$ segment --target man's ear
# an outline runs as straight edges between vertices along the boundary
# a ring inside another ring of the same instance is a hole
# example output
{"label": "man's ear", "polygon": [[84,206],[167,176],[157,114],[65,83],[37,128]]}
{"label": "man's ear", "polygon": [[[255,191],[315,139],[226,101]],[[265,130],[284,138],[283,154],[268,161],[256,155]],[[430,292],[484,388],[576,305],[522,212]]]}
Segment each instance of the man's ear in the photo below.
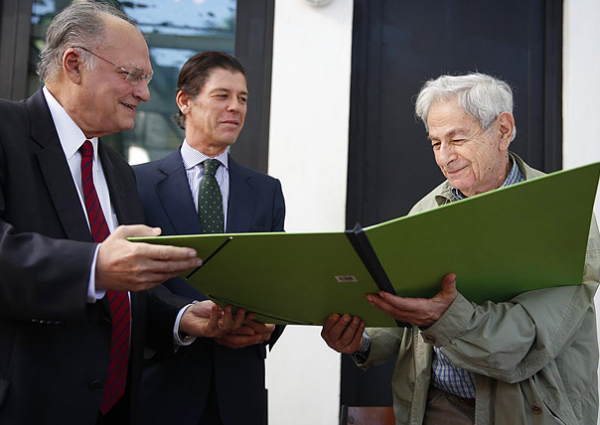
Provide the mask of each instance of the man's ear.
{"label": "man's ear", "polygon": [[65,50],[62,59],[62,68],[67,78],[69,78],[72,82],[76,84],[80,84],[81,80],[81,70],[83,66],[85,66],[81,59],[80,53],[74,48],[69,48]]}
{"label": "man's ear", "polygon": [[187,115],[189,113],[190,109],[190,103],[192,102],[193,98],[187,93],[181,90],[179,90],[176,96],[176,102],[178,106],[179,109],[183,115]]}
{"label": "man's ear", "polygon": [[515,127],[515,123],[513,115],[510,113],[505,111],[500,114],[497,119],[498,129],[500,137],[500,149],[504,151],[508,150],[512,137]]}

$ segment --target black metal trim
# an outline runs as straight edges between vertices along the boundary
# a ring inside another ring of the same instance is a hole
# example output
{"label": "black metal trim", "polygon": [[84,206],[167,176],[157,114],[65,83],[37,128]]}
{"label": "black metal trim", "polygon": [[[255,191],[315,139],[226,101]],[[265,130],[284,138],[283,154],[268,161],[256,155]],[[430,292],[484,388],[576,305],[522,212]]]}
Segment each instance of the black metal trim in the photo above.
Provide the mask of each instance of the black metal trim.
{"label": "black metal trim", "polygon": [[563,169],[563,117],[562,113],[563,95],[563,14],[563,0],[547,0],[544,4],[545,8],[544,15],[545,19],[544,62],[544,72],[545,76],[544,87],[545,98],[544,107],[544,147],[543,170],[548,173]]}
{"label": "black metal trim", "polygon": [[32,0],[3,0],[0,4],[1,8],[0,17],[0,98],[12,100],[19,100],[26,97],[26,93],[29,47]]}
{"label": "black metal trim", "polygon": [[274,0],[264,0],[244,1],[238,0],[237,5],[235,40],[235,55],[245,68],[250,99],[244,128],[236,143],[232,146],[231,151],[239,163],[256,170],[266,173],[268,169],[270,110],[272,63],[274,16]]}

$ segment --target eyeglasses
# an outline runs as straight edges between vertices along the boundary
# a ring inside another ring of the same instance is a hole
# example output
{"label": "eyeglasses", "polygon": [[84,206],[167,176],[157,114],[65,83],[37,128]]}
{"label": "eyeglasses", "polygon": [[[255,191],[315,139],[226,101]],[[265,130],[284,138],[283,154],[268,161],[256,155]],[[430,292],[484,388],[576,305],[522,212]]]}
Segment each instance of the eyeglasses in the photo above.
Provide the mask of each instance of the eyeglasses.
{"label": "eyeglasses", "polygon": [[74,45],[73,48],[78,48],[83,50],[87,52],[96,57],[97,57],[114,66],[126,74],[125,80],[132,85],[136,86],[144,79],[148,85],[150,83],[153,77],[153,72],[147,73],[149,74],[144,74],[142,70],[138,68],[133,68],[132,70],[128,70],[98,55],[93,52],[82,46]]}

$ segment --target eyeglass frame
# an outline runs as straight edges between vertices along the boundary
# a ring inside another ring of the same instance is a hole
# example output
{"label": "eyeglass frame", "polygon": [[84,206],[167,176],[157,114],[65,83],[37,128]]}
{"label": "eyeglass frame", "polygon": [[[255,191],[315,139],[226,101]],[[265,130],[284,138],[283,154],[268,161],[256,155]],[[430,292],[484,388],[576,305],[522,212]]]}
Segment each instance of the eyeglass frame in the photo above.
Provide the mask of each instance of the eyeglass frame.
{"label": "eyeglass frame", "polygon": [[153,71],[146,74],[142,74],[137,76],[132,73],[137,72],[144,72],[140,69],[135,67],[131,70],[128,70],[125,68],[116,64],[109,60],[97,54],[82,46],[77,45],[73,45],[72,48],[78,48],[83,50],[96,57],[101,59],[110,64],[114,66],[126,74],[125,79],[130,85],[137,86],[143,79],[149,85],[153,77]]}

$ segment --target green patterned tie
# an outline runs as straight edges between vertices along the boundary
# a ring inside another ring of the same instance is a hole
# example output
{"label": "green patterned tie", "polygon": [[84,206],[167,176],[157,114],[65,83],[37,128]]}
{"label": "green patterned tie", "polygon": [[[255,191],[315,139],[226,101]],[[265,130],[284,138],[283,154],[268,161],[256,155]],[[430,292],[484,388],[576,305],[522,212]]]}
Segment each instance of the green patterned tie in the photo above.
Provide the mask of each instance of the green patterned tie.
{"label": "green patterned tie", "polygon": [[208,159],[203,162],[204,169],[203,178],[200,184],[198,202],[198,212],[200,224],[203,232],[208,234],[213,233],[223,233],[224,229],[223,204],[221,191],[218,183],[215,177],[216,172],[221,163],[215,159]]}

